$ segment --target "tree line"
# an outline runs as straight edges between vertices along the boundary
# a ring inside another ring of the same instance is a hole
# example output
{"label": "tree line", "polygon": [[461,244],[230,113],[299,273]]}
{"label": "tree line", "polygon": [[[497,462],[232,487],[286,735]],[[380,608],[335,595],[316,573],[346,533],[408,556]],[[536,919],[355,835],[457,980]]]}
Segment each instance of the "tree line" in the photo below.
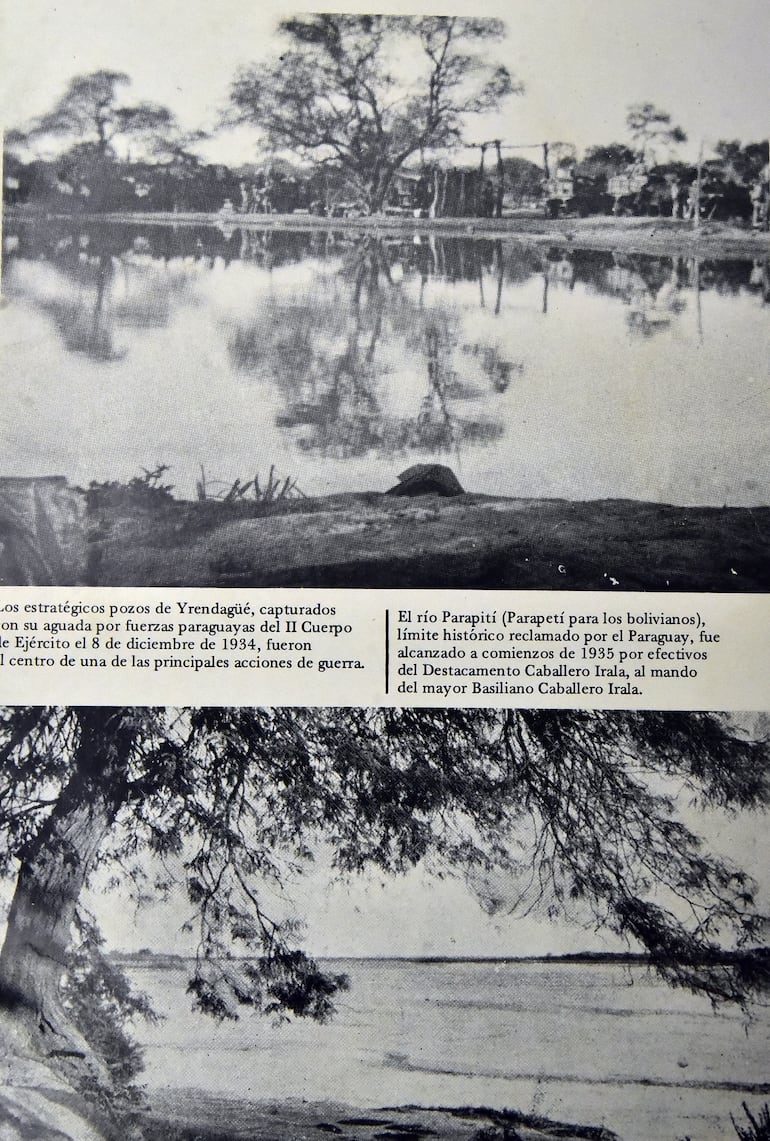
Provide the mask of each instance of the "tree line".
{"label": "tree line", "polygon": [[[409,17],[319,14],[283,20],[278,27],[281,50],[268,60],[241,68],[231,83],[229,104],[216,130],[246,123],[257,128],[264,160],[238,171],[200,161],[201,145],[212,136],[203,130],[186,131],[170,109],[157,103],[128,99],[129,75],[104,69],[73,78],[52,109],[7,134],[6,199],[24,199],[20,175],[27,178],[27,197],[47,189],[82,202],[83,208],[218,209],[228,201],[235,211],[250,212],[280,200],[281,212],[315,207],[328,213],[332,202],[351,201],[375,213],[397,198],[397,183],[405,168],[430,167],[437,152],[463,153],[471,166],[480,157],[470,212],[498,211],[502,183],[515,184],[521,195],[534,194],[549,169],[548,145],[536,162],[515,152],[501,158],[501,140],[480,141],[477,152],[466,141],[473,122],[525,90],[503,59],[504,23],[499,20],[452,16]],[[614,174],[636,160],[650,166],[688,138],[667,112],[648,102],[629,107],[626,122],[629,142],[594,146],[584,156],[589,168]],[[716,152],[732,178],[745,184],[756,178],[767,158],[766,144],[718,143]],[[56,157],[27,171],[17,154],[42,145],[57,147]],[[576,162],[575,150],[565,144],[551,144],[550,165]],[[429,180],[420,192],[426,208],[440,189]],[[485,150],[496,148],[497,165],[484,168]],[[464,180],[458,194],[467,197]]]}

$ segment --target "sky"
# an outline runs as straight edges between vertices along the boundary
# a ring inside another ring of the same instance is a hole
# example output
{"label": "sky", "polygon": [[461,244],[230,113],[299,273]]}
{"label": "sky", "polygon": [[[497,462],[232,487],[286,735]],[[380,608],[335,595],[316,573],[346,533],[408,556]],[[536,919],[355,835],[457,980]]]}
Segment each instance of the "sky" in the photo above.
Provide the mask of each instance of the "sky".
{"label": "sky", "polygon": [[[422,865],[401,876],[388,876],[372,870],[342,879],[331,870],[330,853],[319,848],[316,861],[301,875],[288,879],[281,889],[269,882],[259,887],[264,910],[275,918],[297,917],[304,923],[303,947],[318,957],[519,957],[587,951],[624,951],[628,946],[609,931],[598,927],[587,908],[582,913],[574,907],[569,919],[547,917],[544,906],[532,907],[532,896],[521,893],[530,876],[517,882],[504,872],[477,875],[473,881],[461,874],[438,877]],[[193,910],[182,889],[165,900],[137,907],[123,890],[107,887],[96,880],[88,901],[111,948],[133,951],[145,948],[190,955],[196,946],[196,935],[182,930]],[[677,815],[694,831],[705,839],[707,850],[741,867],[759,883],[758,907],[770,911],[770,836],[763,813],[694,809],[687,791],[679,799]]]}
{"label": "sky", "polygon": [[[592,144],[623,139],[626,107],[648,100],[668,111],[691,139],[681,154],[688,159],[720,138],[761,139],[770,135],[767,74],[770,10],[767,0],[642,0],[510,0],[506,3],[478,0],[472,14],[504,17],[509,31],[499,55],[525,85],[526,94],[510,99],[505,112],[478,126],[485,139],[500,134],[509,145],[571,140],[581,150]],[[21,4],[2,0],[0,100],[5,128],[17,126],[49,108],[73,75],[103,68],[125,71],[133,78],[132,97],[167,103],[186,127],[212,126],[226,103],[230,81],[238,66],[269,52],[277,19],[296,9],[241,0],[119,0],[106,6],[102,0],[25,0]],[[236,163],[253,159],[254,135],[242,130],[209,145],[209,158]],[[421,3],[420,12],[463,13],[463,7],[445,0],[439,4]],[[377,11],[412,12],[416,9],[391,3],[378,4]],[[334,10],[361,11],[361,1]]]}

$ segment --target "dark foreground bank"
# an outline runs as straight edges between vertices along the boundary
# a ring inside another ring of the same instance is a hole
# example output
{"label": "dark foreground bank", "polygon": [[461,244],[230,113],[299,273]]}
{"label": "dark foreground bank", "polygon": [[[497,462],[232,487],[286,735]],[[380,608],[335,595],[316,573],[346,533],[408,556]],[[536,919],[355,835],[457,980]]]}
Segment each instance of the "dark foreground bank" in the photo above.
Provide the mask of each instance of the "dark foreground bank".
{"label": "dark foreground bank", "polygon": [[770,591],[770,507],[684,507],[624,500],[573,501],[430,494],[403,498],[373,492],[263,503],[252,500],[185,502],[162,496],[133,497],[120,492],[93,497],[68,487],[64,478],[22,480],[0,479],[0,585],[41,585],[255,587],[509,588],[739,592]]}
{"label": "dark foreground bank", "polygon": [[770,508],[685,508],[620,500],[585,501],[508,499],[469,495],[446,498],[433,494],[400,500],[377,494],[356,494],[295,501],[277,505],[175,504],[159,512],[96,511],[90,519],[88,580],[98,586],[170,586],[593,589],[760,592],[770,590]]}
{"label": "dark foreground bank", "polygon": [[499,1111],[485,1108],[431,1109],[404,1107],[360,1111],[341,1104],[292,1101],[276,1103],[243,1102],[209,1096],[194,1089],[154,1094],[151,1113],[142,1127],[147,1141],[318,1141],[325,1137],[336,1137],[343,1141],[557,1141],[616,1141],[616,1135],[600,1127],[557,1123],[541,1117],[524,1115],[512,1110]]}

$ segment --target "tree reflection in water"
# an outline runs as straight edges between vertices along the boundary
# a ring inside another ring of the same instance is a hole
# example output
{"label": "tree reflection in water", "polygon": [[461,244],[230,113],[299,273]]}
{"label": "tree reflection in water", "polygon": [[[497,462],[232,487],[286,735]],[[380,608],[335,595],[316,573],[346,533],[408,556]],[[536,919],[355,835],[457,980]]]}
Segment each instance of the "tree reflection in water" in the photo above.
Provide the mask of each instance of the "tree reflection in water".
{"label": "tree reflection in water", "polygon": [[[479,387],[457,375],[458,352],[481,351],[481,366],[495,392],[503,392],[521,363],[503,360],[498,349],[459,344],[462,326],[459,314],[447,299],[425,304],[425,286],[440,265],[446,278],[478,279],[484,272],[477,243],[454,244],[457,256],[451,270],[443,241],[401,243],[394,249],[377,238],[365,237],[343,248],[337,273],[319,273],[317,281],[288,295],[272,295],[249,319],[233,328],[229,341],[230,357],[239,370],[270,379],[284,395],[286,405],[277,418],[278,427],[296,431],[296,444],[301,450],[345,459],[374,451],[388,455],[408,452],[447,453],[473,442],[488,442],[502,435],[505,428],[493,412],[471,414],[470,403],[483,394]],[[417,292],[408,287],[412,281],[420,282]]]}
{"label": "tree reflection in water", "polygon": [[108,362],[123,359],[127,350],[116,346],[114,313],[112,305],[114,266],[111,258],[98,254],[89,254],[86,242],[75,244],[71,238],[61,242],[56,250],[58,268],[63,271],[72,287],[42,292],[35,300],[36,305],[51,319],[68,351],[78,353],[98,362]]}
{"label": "tree reflection in water", "polygon": [[[51,319],[66,349],[100,363],[123,361],[129,351],[120,343],[119,330],[127,328],[164,328],[168,326],[175,302],[186,289],[191,267],[155,256],[147,239],[137,235],[127,244],[121,243],[116,248],[103,240],[103,232],[61,233],[54,229],[41,247],[34,247],[38,259],[55,273],[44,276],[33,275],[14,282],[12,293],[22,297]],[[199,261],[195,269],[204,268]]]}
{"label": "tree reflection in water", "polygon": [[[532,323],[544,320],[552,327],[576,307],[549,306],[549,294],[602,295],[617,312],[630,338],[648,338],[670,330],[690,308],[690,327],[703,335],[702,293],[747,294],[763,306],[770,297],[768,262],[664,257],[536,246],[419,233],[382,238],[322,229],[302,232],[232,228],[67,223],[27,224],[5,234],[4,276],[7,295],[46,315],[65,349],[110,369],[140,343],[132,331],[171,328],[184,307],[202,306],[208,338],[221,337],[232,371],[253,384],[255,406],[268,385],[280,400],[275,422],[296,448],[316,455],[346,458],[375,454],[456,454],[459,449],[501,438],[517,382],[526,372],[528,399],[543,367],[533,347]],[[529,334],[528,349],[517,350],[516,327]],[[159,343],[159,352],[176,351],[171,337]],[[548,342],[558,340],[559,329],[551,328]]]}

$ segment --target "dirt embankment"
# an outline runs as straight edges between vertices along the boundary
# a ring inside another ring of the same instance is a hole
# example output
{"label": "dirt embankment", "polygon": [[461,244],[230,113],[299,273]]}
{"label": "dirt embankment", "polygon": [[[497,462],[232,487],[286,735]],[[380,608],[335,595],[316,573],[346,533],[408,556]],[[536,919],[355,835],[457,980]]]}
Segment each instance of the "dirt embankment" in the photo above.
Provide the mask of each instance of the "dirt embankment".
{"label": "dirt embankment", "polygon": [[409,499],[371,493],[292,501],[276,505],[204,503],[172,503],[157,511],[93,511],[90,516],[88,583],[109,586],[236,586],[594,589],[757,592],[770,590],[770,508],[687,508],[622,500],[580,501],[499,498],[468,494],[447,498],[431,494]]}
{"label": "dirt embankment", "polygon": [[407,497],[365,493],[263,503],[184,502],[150,494],[138,502],[129,494],[108,495],[97,503],[57,479],[0,480],[0,585],[71,585],[118,586],[508,588],[756,592],[770,591],[770,508],[692,508],[623,500],[574,501],[506,498],[467,494],[444,496],[434,493]]}

